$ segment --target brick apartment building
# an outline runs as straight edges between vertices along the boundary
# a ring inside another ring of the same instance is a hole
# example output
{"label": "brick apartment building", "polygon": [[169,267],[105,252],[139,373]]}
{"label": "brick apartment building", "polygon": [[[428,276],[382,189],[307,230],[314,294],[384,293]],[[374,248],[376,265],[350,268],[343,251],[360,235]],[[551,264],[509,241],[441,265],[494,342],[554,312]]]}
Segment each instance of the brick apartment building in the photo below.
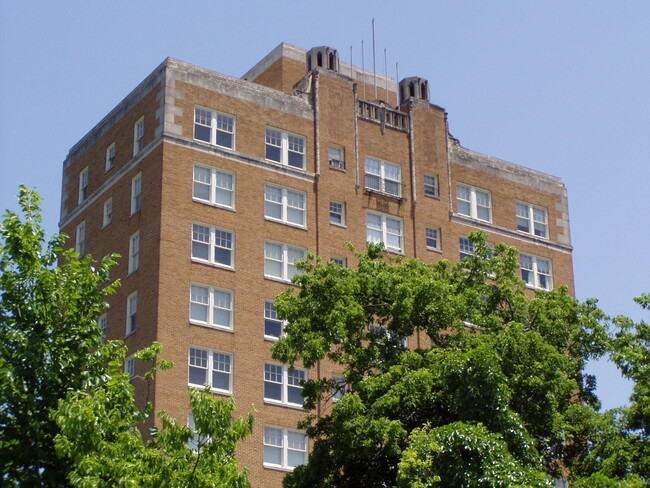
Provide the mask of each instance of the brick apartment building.
{"label": "brick apartment building", "polygon": [[[60,226],[80,252],[99,257],[115,251],[123,256],[113,276],[123,282],[100,321],[109,339],[123,339],[131,352],[157,341],[163,344],[164,358],[175,361],[175,368],[158,376],[151,396],[157,410],[163,409],[182,421],[189,420],[187,387],[210,383],[216,394],[234,396],[241,414],[257,407],[254,434],[239,445],[239,462],[249,469],[253,487],[279,486],[286,471],[306,460],[310,442],[295,427],[304,414],[301,408],[300,379],[333,374],[325,364],[318,371],[291,370],[271,360],[269,349],[282,330],[272,305],[274,296],[289,286],[295,260],[303,258],[308,250],[348,267],[356,264],[343,242],[350,241],[362,250],[366,241],[383,242],[389,252],[432,262],[445,258],[455,262],[472,250],[466,234],[477,228],[486,231],[491,242],[505,242],[520,249],[522,276],[531,288],[550,288],[564,283],[573,292],[573,275],[566,191],[560,179],[466,149],[449,134],[445,110],[430,103],[427,80],[409,77],[399,82],[341,62],[335,49],[319,47],[306,51],[283,42],[240,79],[168,58],[71,149],[64,163]],[[133,360],[128,357],[125,367],[135,375]],[[412,337],[409,344],[419,345],[420,337]]]}

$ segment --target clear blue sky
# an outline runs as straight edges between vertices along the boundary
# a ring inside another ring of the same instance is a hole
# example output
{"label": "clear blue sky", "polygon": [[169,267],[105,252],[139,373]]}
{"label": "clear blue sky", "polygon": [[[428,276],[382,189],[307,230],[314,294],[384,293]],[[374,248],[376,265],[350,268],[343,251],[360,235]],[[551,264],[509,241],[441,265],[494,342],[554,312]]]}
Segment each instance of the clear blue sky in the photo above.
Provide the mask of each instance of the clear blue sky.
{"label": "clear blue sky", "polygon": [[[387,50],[389,76],[395,76],[395,63],[399,64],[399,77],[420,76],[429,79],[432,102],[447,109],[451,133],[466,147],[563,178],[568,189],[577,295],[581,299],[596,296],[605,312],[649,320],[649,316],[633,303],[631,298],[649,290],[650,194],[650,0],[603,1],[446,0],[384,1],[233,1],[209,0],[178,2],[144,0],[62,1],[0,1],[0,211],[16,207],[15,193],[19,182],[37,188],[45,199],[45,225],[50,233],[57,231],[62,165],[68,150],[168,55],[238,77],[282,41],[308,48],[325,44],[338,49],[342,60],[349,63],[351,45],[353,62],[361,65],[361,40],[365,41],[365,66],[371,69],[371,19],[375,18],[378,72],[384,71],[383,50]],[[599,376],[599,394],[606,409],[625,403],[630,390],[612,368],[601,363],[591,368]]]}

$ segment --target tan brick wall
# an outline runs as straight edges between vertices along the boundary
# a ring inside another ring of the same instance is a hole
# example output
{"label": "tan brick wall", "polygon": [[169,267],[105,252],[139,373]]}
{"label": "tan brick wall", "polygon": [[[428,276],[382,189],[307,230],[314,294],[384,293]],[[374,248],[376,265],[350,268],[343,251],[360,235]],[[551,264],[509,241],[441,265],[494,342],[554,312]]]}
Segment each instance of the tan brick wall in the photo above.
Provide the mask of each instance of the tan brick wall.
{"label": "tan brick wall", "polygon": [[[367,121],[354,119],[355,102],[352,82],[344,76],[322,72],[318,80],[319,146],[316,142],[314,121],[285,107],[240,100],[232,92],[221,93],[189,81],[174,81],[174,122],[181,129],[180,139],[158,140],[156,147],[110,186],[100,186],[132,160],[134,122],[145,114],[145,142],[153,141],[158,103],[157,90],[153,90],[66,169],[69,177],[65,187],[68,209],[76,208],[79,170],[89,166],[91,200],[76,217],[67,219],[63,230],[73,236],[78,223],[85,219],[87,227],[87,250],[97,257],[114,251],[123,255],[114,275],[124,283],[116,295],[110,298],[108,338],[124,338],[127,295],[138,289],[138,330],[125,340],[131,351],[157,340],[163,344],[163,356],[177,365],[158,376],[153,393],[156,407],[185,422],[188,414],[188,350],[191,345],[232,353],[234,377],[233,390],[240,416],[256,408],[254,434],[237,449],[241,465],[249,468],[253,487],[280,487],[283,471],[263,468],[263,431],[266,424],[293,428],[305,415],[300,409],[267,404],[263,398],[263,364],[270,359],[271,342],[264,339],[264,302],[285,289],[288,284],[264,278],[264,242],[269,240],[312,250],[327,259],[334,255],[346,257],[351,267],[356,263],[343,243],[350,240],[360,251],[365,248],[367,211],[374,211],[402,218],[404,254],[432,262],[445,258],[458,262],[458,237],[467,234],[474,226],[452,220],[450,212],[456,210],[456,181],[491,191],[494,227],[487,229],[491,243],[503,241],[533,255],[552,259],[555,285],[567,284],[573,292],[571,253],[516,234],[515,201],[520,200],[548,208],[551,243],[562,230],[556,223],[561,196],[487,173],[478,166],[451,165],[451,186],[448,181],[447,128],[444,110],[420,101],[403,107],[411,112],[414,130],[412,142],[407,134]],[[233,331],[190,324],[190,287],[193,282],[234,291]],[[233,230],[235,241],[234,271],[191,261],[192,221]],[[192,200],[194,163],[225,170],[236,175],[235,207],[232,211]],[[235,151],[226,151],[193,141],[193,118],[195,105],[231,114],[236,118]],[[299,229],[264,218],[264,190],[267,182],[306,193],[307,227]],[[265,127],[273,127],[306,137],[306,171],[303,175],[265,161]],[[380,158],[401,166],[403,200],[364,192],[365,156]],[[291,86],[306,74],[304,64],[283,57],[259,76],[256,82],[291,94]],[[140,269],[127,276],[129,236],[140,230]],[[143,180],[142,210],[130,216],[131,178],[141,171]],[[334,144],[345,147],[345,172],[328,168],[328,146]],[[346,203],[346,226],[332,225],[329,220],[329,202],[334,200]],[[441,228],[441,252],[429,251],[424,243],[427,224]],[[424,172],[439,176],[440,198],[424,197]],[[115,140],[117,148],[115,169],[104,174],[105,148]],[[103,201],[113,197],[113,223],[102,229]],[[329,377],[337,368],[323,362],[319,373]],[[425,336],[410,338],[411,348],[428,343]],[[411,167],[411,146],[414,151],[415,175]],[[317,169],[317,146],[321,174],[313,176]],[[413,175],[416,183],[414,203],[411,183]],[[366,98],[372,98],[372,86],[366,88]],[[358,159],[355,159],[355,135],[358,139]],[[379,98],[395,98],[380,92]],[[140,400],[145,388],[138,386]],[[309,371],[310,379],[319,372]]]}

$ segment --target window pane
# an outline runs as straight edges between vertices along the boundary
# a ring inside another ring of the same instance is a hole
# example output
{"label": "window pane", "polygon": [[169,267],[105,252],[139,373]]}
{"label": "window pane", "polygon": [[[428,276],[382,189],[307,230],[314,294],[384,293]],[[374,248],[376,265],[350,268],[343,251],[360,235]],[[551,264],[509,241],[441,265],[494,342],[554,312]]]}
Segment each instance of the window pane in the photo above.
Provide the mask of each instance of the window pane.
{"label": "window pane", "polygon": [[196,124],[195,123],[194,130],[194,135],[195,139],[199,140],[210,143],[211,128],[209,127],[204,126]]}
{"label": "window pane", "polygon": [[282,449],[277,447],[264,446],[264,462],[269,464],[278,465],[278,466],[282,464]]}
{"label": "window pane", "polygon": [[189,366],[189,383],[202,386],[207,383],[207,369],[203,369],[193,366]]}
{"label": "window pane", "polygon": [[216,136],[216,144],[220,146],[232,149],[233,147],[233,135],[229,133],[228,133],[218,130]]}
{"label": "window pane", "polygon": [[196,224],[193,224],[192,245],[192,257],[208,260],[209,256],[210,228]]}
{"label": "window pane", "polygon": [[213,388],[225,391],[230,391],[230,374],[216,371],[213,371],[212,386]]}

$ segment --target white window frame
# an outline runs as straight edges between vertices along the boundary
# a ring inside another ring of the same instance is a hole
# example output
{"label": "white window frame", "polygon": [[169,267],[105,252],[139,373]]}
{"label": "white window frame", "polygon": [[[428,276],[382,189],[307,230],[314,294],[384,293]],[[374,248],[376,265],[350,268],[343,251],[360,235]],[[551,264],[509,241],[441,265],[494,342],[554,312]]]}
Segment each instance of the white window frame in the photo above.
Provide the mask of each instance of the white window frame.
{"label": "white window frame", "polygon": [[[264,425],[263,441],[264,451],[263,460],[264,458],[263,466],[267,468],[276,469],[284,471],[292,471],[298,466],[306,463],[308,459],[309,448],[308,439],[304,431],[271,425]],[[304,453],[302,462],[294,465],[290,465],[289,460],[289,451]],[[280,450],[280,464],[276,463],[270,462],[267,453],[273,452],[272,450]],[[301,437],[300,446],[297,450],[295,445],[290,446],[289,439],[297,435]]]}
{"label": "white window frame", "polygon": [[113,142],[107,147],[105,157],[105,172],[107,172],[113,168],[115,163],[115,151],[116,149],[115,142]]}
{"label": "white window frame", "polygon": [[[307,218],[307,196],[305,192],[271,184],[266,184],[264,193],[265,207],[265,219],[296,227],[306,228]],[[290,214],[300,215],[302,218],[302,222],[296,222],[291,219]],[[276,208],[279,210],[280,216],[271,215],[269,210]],[[279,191],[280,200],[274,199]],[[295,202],[301,198],[303,202]],[[296,204],[302,203],[302,207]]]}
{"label": "white window frame", "polygon": [[330,261],[334,262],[336,264],[340,267],[343,268],[347,268],[347,259],[342,256],[334,255],[330,257]]}
{"label": "white window frame", "polygon": [[137,318],[138,298],[138,294],[136,290],[127,297],[126,320],[126,336],[129,336],[137,330]]}
{"label": "white window frame", "polygon": [[133,156],[138,155],[144,148],[144,115],[134,124],[134,133],[133,152]]}
{"label": "white window frame", "polygon": [[[306,249],[272,241],[265,241],[264,256],[264,273],[266,278],[287,282],[291,282],[291,278],[296,274],[300,272],[295,268],[295,260],[304,259],[307,257],[307,253]],[[280,275],[269,274],[269,267],[275,263],[280,263],[281,269]],[[271,256],[270,251],[271,246],[280,248],[281,255],[279,259],[275,256]],[[290,255],[293,253],[302,253],[303,256],[297,259],[290,260]]]}
{"label": "white window frame", "polygon": [[460,261],[468,257],[474,256],[475,251],[474,244],[465,236],[459,236],[459,247]]}
{"label": "white window frame", "polygon": [[135,376],[136,376],[135,371],[135,359],[134,355],[129,355],[131,356],[126,357],[124,363],[124,370],[129,376],[129,381],[132,385],[133,384]]}
{"label": "white window frame", "polygon": [[76,233],[75,250],[82,258],[85,254],[86,234],[86,222],[82,221],[76,228]]}
{"label": "white window frame", "polygon": [[438,175],[434,175],[429,173],[424,173],[423,179],[424,183],[424,196],[431,198],[439,198],[439,180]]}
{"label": "white window frame", "polygon": [[[223,170],[218,168],[195,164],[193,172],[193,200],[223,208],[235,210],[235,194],[236,182],[235,173]],[[201,187],[205,188],[210,195],[207,199],[197,195]],[[208,182],[202,180],[197,170],[204,172],[210,171]]]}
{"label": "white window frame", "polygon": [[340,400],[347,391],[347,384],[345,380],[342,376],[333,376],[332,379],[333,382],[332,395],[331,397],[333,402]]}
{"label": "white window frame", "polygon": [[[366,241],[373,243],[382,243],[386,250],[399,253],[403,253],[404,245],[404,233],[403,220],[389,215],[368,211],[366,217]],[[397,234],[394,228],[390,228],[390,224],[394,222],[399,224],[399,231]],[[388,244],[394,239],[398,239],[399,245]],[[372,222],[370,221],[379,219],[379,222]]]}
{"label": "white window frame", "polygon": [[112,205],[112,198],[109,198],[104,202],[103,207],[103,218],[102,223],[103,227],[105,227],[112,223],[112,212],[113,214]]}
{"label": "white window frame", "polygon": [[[305,368],[292,367],[283,364],[266,361],[264,364],[264,402],[283,406],[303,408],[304,400],[302,396],[303,386],[294,382],[306,382],[308,379],[308,372]],[[271,397],[267,397],[267,387],[271,387],[274,385],[279,385],[280,395],[280,399]],[[291,401],[289,397],[292,392],[299,393],[300,399],[300,403]]]}
{"label": "white window frame", "polygon": [[[267,126],[265,136],[265,156],[266,160],[301,170],[306,170],[306,138],[303,136],[286,132],[282,130]],[[291,160],[292,154],[301,155],[300,164],[295,164]],[[269,148],[275,148],[274,151],[279,151],[277,159],[269,156]]]}
{"label": "white window frame", "polygon": [[345,171],[345,150],[343,146],[331,144],[328,149],[328,156],[329,168],[341,171]]}
{"label": "white window frame", "polygon": [[[274,304],[274,300],[264,300],[264,338],[267,340],[276,341],[282,336],[284,332],[284,328],[287,322],[278,318],[277,315]],[[276,336],[277,335],[269,334],[267,332],[267,322],[279,325],[280,329],[280,334]]]}
{"label": "white window frame", "polygon": [[[192,382],[191,375],[192,368],[199,370],[205,370],[206,383],[208,384],[211,391],[232,396],[233,390],[233,362],[233,354],[228,352],[190,345],[188,352],[188,386],[195,388],[204,388],[205,383],[200,383]],[[227,379],[228,384],[227,388],[221,388],[214,385],[214,374],[218,374]],[[198,363],[198,360],[204,359],[198,357],[197,352],[205,353],[205,365]],[[223,360],[227,358],[227,362]]]}
{"label": "white window frame", "polygon": [[517,201],[516,204],[516,212],[517,230],[520,232],[542,238],[547,239],[549,230],[548,221],[548,213],[546,208],[533,205],[525,202]]}
{"label": "white window frame", "polygon": [[[235,233],[231,230],[213,226],[199,222],[193,222],[191,234],[191,261],[198,262],[226,269],[234,269],[235,257]],[[207,246],[208,254],[208,259],[195,255],[195,246]],[[227,264],[218,260],[215,255],[219,251],[229,254],[230,262]],[[207,242],[205,239],[206,230],[209,233]]]}
{"label": "white window frame", "polygon": [[[190,301],[189,320],[191,324],[232,331],[234,322],[234,292],[231,290],[193,282],[190,287]],[[227,314],[227,324],[215,323],[215,314],[217,311],[223,314]],[[199,318],[193,317],[194,309],[199,310],[199,308],[205,308],[205,320]],[[200,290],[202,296],[198,295]]]}
{"label": "white window frame", "polygon": [[87,200],[88,196],[89,172],[89,167],[85,167],[79,174],[78,200],[78,204],[81,204]]}
{"label": "white window frame", "polygon": [[142,173],[138,173],[137,175],[133,177],[131,184],[131,210],[130,215],[133,215],[141,210],[142,204]]}
{"label": "white window frame", "polygon": [[[233,115],[198,106],[194,109],[194,116],[193,135],[194,139],[220,147],[233,150],[235,149],[236,121],[236,117]],[[205,128],[210,131],[209,140],[197,137],[196,133],[197,126]],[[227,135],[230,139],[230,146],[222,143],[226,141],[220,140],[222,135]]]}
{"label": "white window frame", "polygon": [[106,338],[107,325],[108,315],[107,317],[107,312],[103,312],[99,317],[97,321],[97,324],[102,336],[102,337]]}
{"label": "white window frame", "polygon": [[[477,220],[485,222],[492,222],[492,207],[491,192],[465,184],[457,183],[457,214],[465,216]],[[481,209],[487,209],[487,218],[480,217]],[[481,196],[487,197],[487,205],[481,204]],[[461,205],[468,208],[461,209]],[[468,193],[465,195],[461,195],[461,193]]]}
{"label": "white window frame", "polygon": [[[425,241],[427,249],[435,251],[441,251],[441,229],[436,226],[427,226],[425,232]],[[431,246],[430,241],[435,238],[435,246]],[[435,233],[435,236],[432,235]]]}
{"label": "white window frame", "polygon": [[[365,161],[365,189],[372,192],[375,192],[394,197],[401,198],[402,194],[401,165],[390,162],[378,158],[366,156]],[[397,178],[393,177],[389,174],[392,170],[397,172]]]}
{"label": "white window frame", "polygon": [[135,272],[139,267],[140,241],[139,230],[130,237],[129,242],[129,255],[128,270],[128,274]]}
{"label": "white window frame", "polygon": [[346,206],[345,202],[338,200],[330,200],[329,220],[330,224],[343,227],[346,227]]}
{"label": "white window frame", "polygon": [[[520,253],[520,266],[522,279],[525,281],[527,286],[535,289],[544,290],[551,290],[553,287],[553,276],[552,261],[549,259],[539,257],[523,253]],[[547,266],[548,273],[544,271],[544,266]],[[544,286],[544,282],[546,282],[546,286]],[[526,263],[523,261],[529,261]]]}

